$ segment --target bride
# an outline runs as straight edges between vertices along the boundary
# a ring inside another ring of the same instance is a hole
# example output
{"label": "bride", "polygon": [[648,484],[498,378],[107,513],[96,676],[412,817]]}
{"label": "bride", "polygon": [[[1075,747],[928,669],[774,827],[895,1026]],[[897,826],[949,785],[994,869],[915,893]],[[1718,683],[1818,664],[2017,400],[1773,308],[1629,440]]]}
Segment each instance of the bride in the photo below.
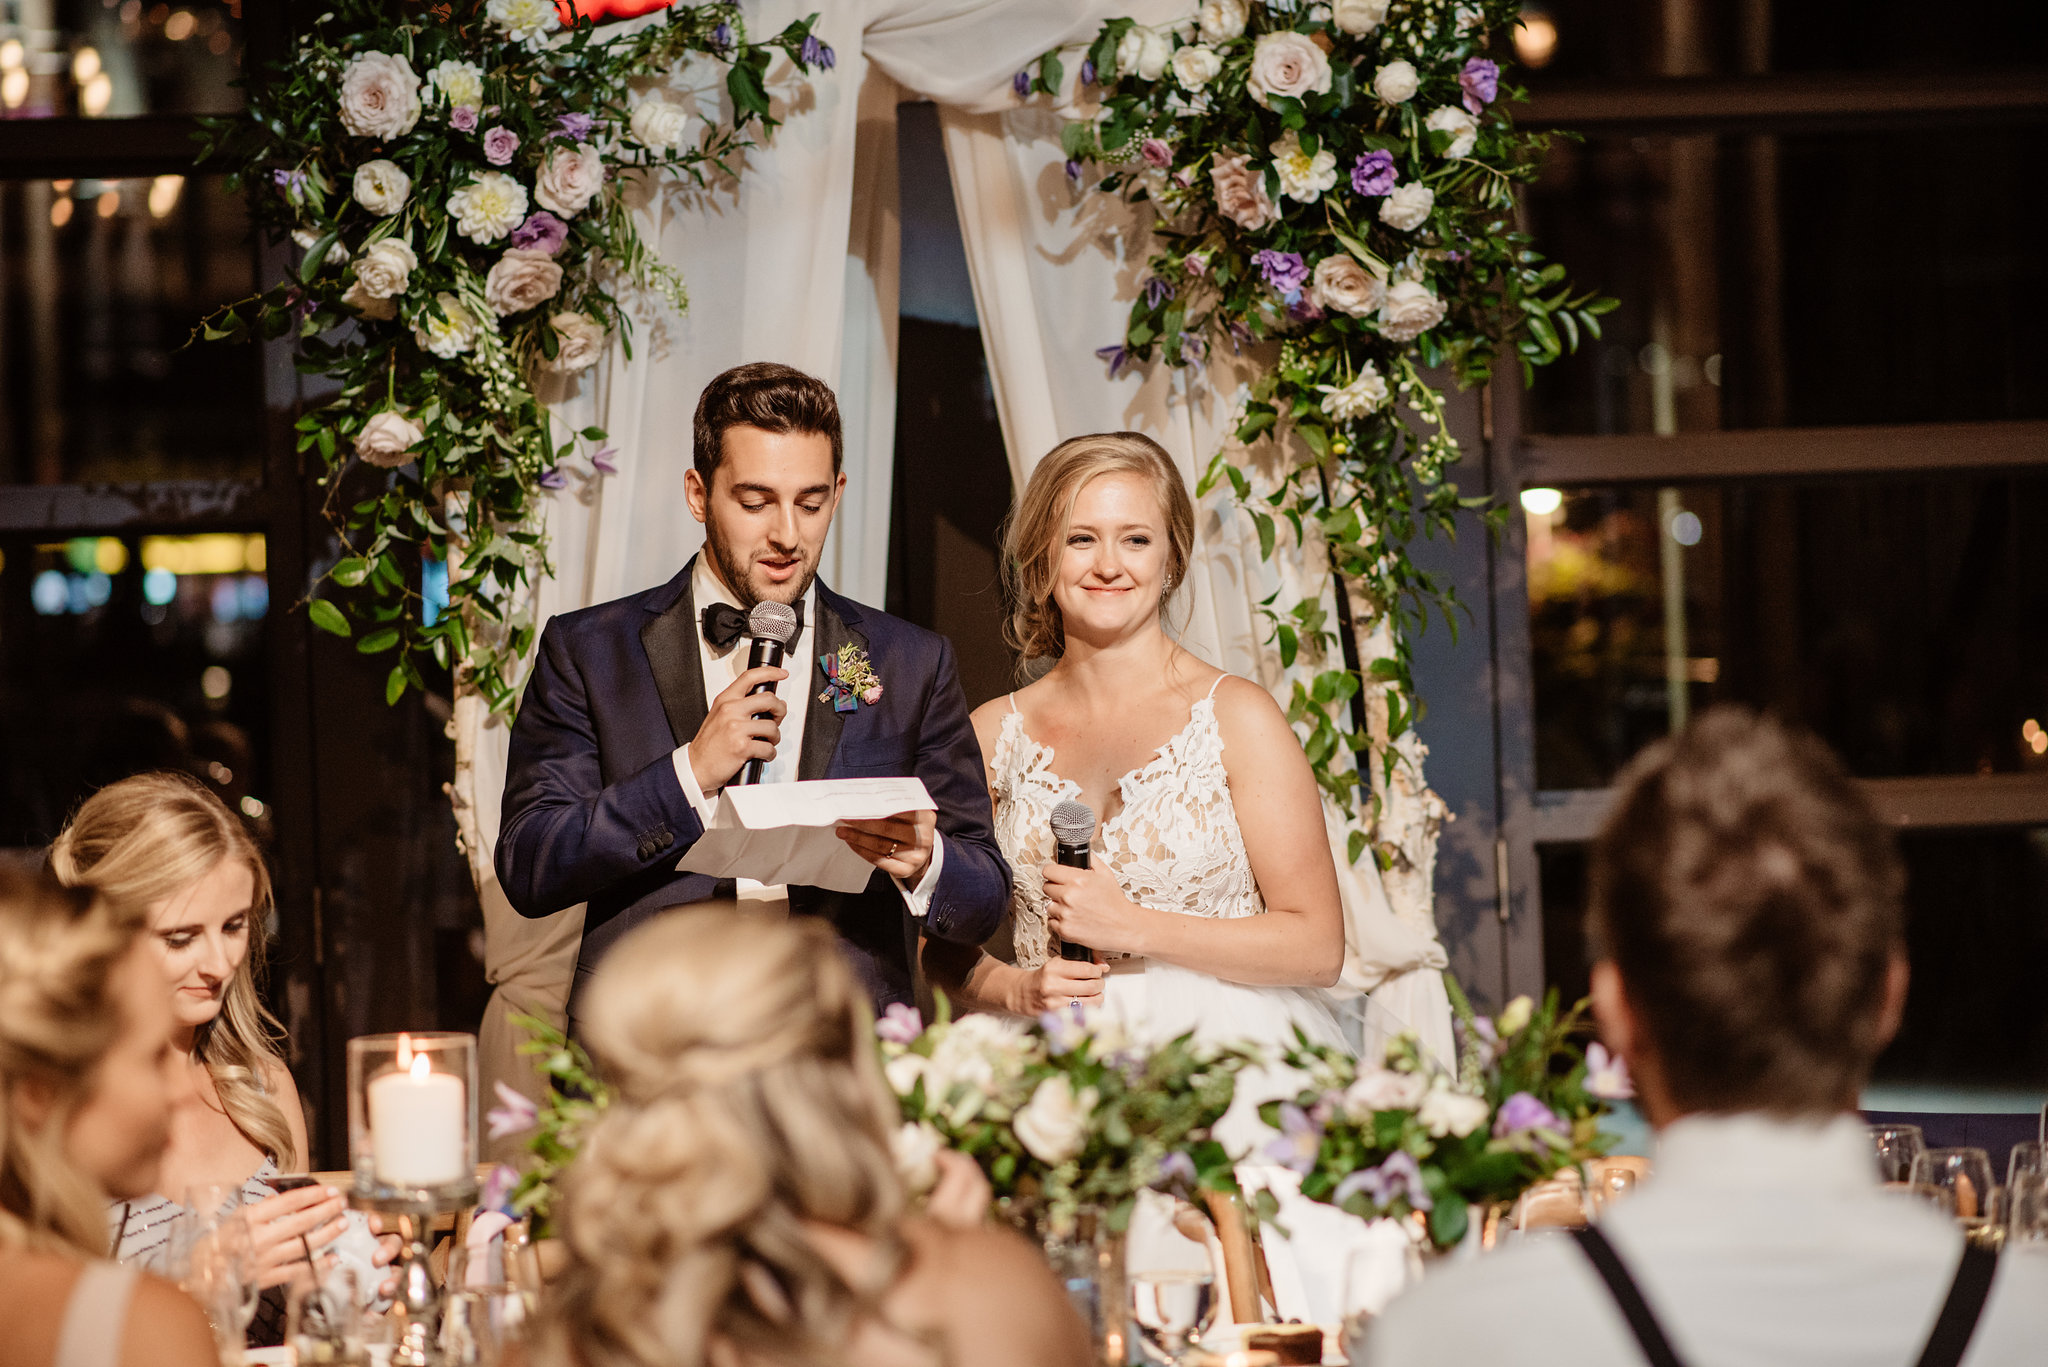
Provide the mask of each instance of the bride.
{"label": "bride", "polygon": [[[1004,557],[1011,613],[1004,635],[1028,659],[1054,662],[1035,683],[978,708],[973,717],[995,803],[996,834],[1016,876],[1011,911],[1014,964],[930,940],[924,957],[929,975],[965,1005],[1030,1017],[1078,1004],[1153,1045],[1191,1030],[1211,1043],[1290,1044],[1297,1026],[1313,1041],[1343,1047],[1343,1036],[1321,990],[1337,982],[1344,951],[1339,893],[1317,787],[1297,739],[1272,697],[1256,683],[1224,673],[1172,641],[1162,626],[1167,607],[1189,568],[1195,516],[1185,484],[1165,451],[1144,435],[1120,432],[1071,438],[1038,463],[1008,526]],[[1065,799],[1082,801],[1099,816],[1089,870],[1056,865],[1049,815]],[[1092,962],[1060,958],[1061,942],[1089,947]]]}

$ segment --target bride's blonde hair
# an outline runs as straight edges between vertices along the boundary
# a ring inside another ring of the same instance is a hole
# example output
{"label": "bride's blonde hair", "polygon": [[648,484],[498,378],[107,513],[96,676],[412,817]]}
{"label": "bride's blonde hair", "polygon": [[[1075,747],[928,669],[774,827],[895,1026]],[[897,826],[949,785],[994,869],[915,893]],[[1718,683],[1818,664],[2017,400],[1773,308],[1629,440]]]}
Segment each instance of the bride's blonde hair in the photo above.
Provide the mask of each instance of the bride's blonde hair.
{"label": "bride's blonde hair", "polygon": [[[586,1039],[615,1096],[567,1174],[558,1211],[571,1255],[536,1360],[582,1367],[714,1367],[765,1360],[786,1364],[839,1364],[849,1334],[895,1278],[905,1254],[897,1226],[906,1200],[889,1151],[898,1113],[876,1061],[870,1008],[827,923],[813,919],[778,922],[743,913],[705,909],[674,911],[624,937],[608,954],[588,992]],[[866,1284],[851,1284],[821,1257],[805,1231],[811,1223],[864,1234],[881,1253]]]}
{"label": "bride's blonde hair", "polygon": [[50,867],[65,884],[92,886],[110,899],[136,907],[138,915],[211,873],[224,859],[234,859],[250,870],[254,888],[246,953],[225,989],[219,1014],[197,1032],[195,1052],[210,1074],[226,1114],[239,1130],[281,1169],[294,1168],[298,1158],[289,1125],[264,1080],[286,1067],[278,1046],[284,1028],[263,1004],[260,993],[272,891],[266,863],[243,824],[214,794],[193,778],[172,771],[135,775],[102,788],[83,803],[50,849]]}
{"label": "bride's blonde hair", "polygon": [[[73,1114],[89,1095],[97,1067],[121,1031],[125,1007],[115,996],[110,979],[143,930],[141,911],[0,860],[0,1247],[31,1247],[105,1258],[108,1251],[107,1198],[94,1181],[71,1164],[64,1139]],[[38,1126],[29,1127],[20,1110],[19,1087],[32,1079],[48,1087],[56,1103]]]}

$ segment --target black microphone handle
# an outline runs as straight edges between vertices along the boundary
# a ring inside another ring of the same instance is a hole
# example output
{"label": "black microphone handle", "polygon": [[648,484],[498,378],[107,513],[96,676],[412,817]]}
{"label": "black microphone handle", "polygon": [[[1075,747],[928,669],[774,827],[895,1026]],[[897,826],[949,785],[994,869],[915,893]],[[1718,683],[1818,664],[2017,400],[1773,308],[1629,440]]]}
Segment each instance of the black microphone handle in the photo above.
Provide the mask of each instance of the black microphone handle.
{"label": "black microphone handle", "polygon": [[[784,656],[784,647],[782,643],[762,638],[752,638],[747,667],[751,669],[765,666],[780,667]],[[742,784],[758,784],[762,777],[765,761],[760,759],[752,759],[745,764],[737,781]],[[749,696],[776,692],[776,684],[766,680],[750,690]]]}
{"label": "black microphone handle", "polygon": [[[1090,851],[1088,846],[1075,846],[1056,842],[1055,864],[1084,869],[1090,867]],[[1092,961],[1092,950],[1077,943],[1062,940],[1059,956],[1066,960],[1080,962]]]}

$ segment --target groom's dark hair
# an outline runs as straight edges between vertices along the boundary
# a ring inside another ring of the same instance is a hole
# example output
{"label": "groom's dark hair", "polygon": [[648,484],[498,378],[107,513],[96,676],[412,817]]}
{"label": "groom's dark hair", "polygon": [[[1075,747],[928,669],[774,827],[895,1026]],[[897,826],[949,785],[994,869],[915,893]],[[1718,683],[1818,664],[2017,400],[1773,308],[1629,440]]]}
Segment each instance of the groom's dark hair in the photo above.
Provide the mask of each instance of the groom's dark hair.
{"label": "groom's dark hair", "polygon": [[693,466],[708,487],[721,460],[723,434],[730,428],[747,425],[777,434],[792,433],[823,435],[830,439],[834,475],[840,472],[843,454],[842,423],[834,391],[821,381],[794,368],[777,363],[759,362],[734,367],[715,377],[703,391],[694,416]]}

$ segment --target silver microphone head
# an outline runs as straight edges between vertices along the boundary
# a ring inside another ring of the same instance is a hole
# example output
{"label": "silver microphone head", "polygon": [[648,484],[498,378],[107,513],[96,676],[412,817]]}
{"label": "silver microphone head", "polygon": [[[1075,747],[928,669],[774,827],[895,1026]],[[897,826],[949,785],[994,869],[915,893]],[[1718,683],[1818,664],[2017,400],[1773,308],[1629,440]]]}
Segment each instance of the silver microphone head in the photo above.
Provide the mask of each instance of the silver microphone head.
{"label": "silver microphone head", "polygon": [[786,649],[792,645],[798,634],[798,620],[795,610],[787,604],[771,601],[763,601],[754,605],[748,615],[748,633],[751,638],[772,642]]}
{"label": "silver microphone head", "polygon": [[1097,819],[1093,810],[1085,804],[1074,800],[1062,800],[1051,810],[1050,823],[1057,842],[1063,845],[1085,847],[1089,845],[1095,830]]}

